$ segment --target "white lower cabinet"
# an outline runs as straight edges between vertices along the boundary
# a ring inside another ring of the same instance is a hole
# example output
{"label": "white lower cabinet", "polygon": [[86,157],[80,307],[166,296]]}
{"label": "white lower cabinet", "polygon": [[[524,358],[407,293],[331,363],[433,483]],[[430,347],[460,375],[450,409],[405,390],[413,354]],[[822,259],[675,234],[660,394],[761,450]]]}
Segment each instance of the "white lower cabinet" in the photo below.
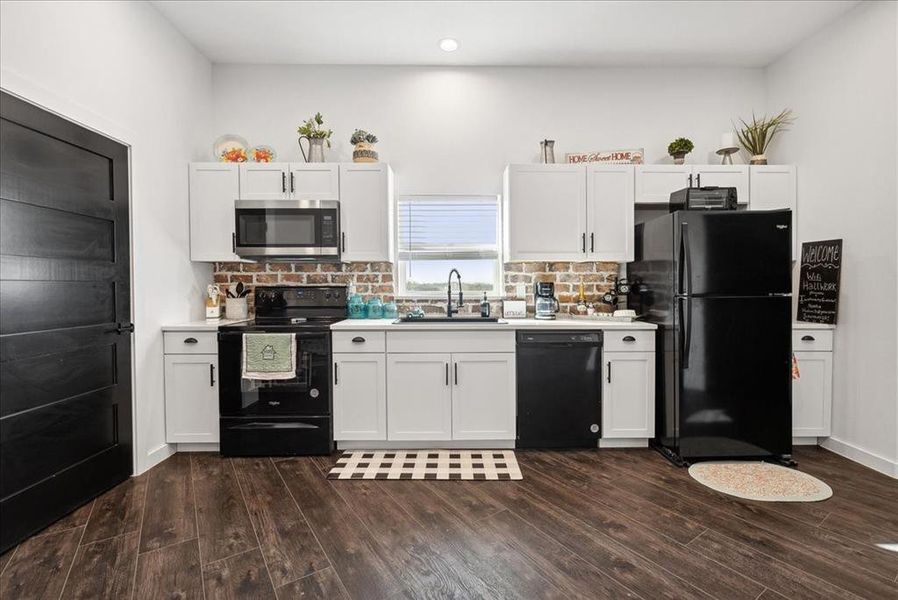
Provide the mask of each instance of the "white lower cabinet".
{"label": "white lower cabinet", "polygon": [[514,439],[516,434],[516,394],[515,353],[478,353],[462,354],[452,354],[452,438],[456,440],[499,440]]}
{"label": "white lower cabinet", "polygon": [[655,352],[607,351],[603,353],[604,361],[602,403],[602,438],[653,438],[655,427]]}
{"label": "white lower cabinet", "polygon": [[830,435],[831,425],[832,371],[832,353],[827,351],[796,351],[795,355],[798,362],[800,377],[792,383],[792,417],[793,437],[826,437]]}
{"label": "white lower cabinet", "polygon": [[383,354],[343,353],[334,353],[334,363],[333,412],[334,410],[334,437],[338,440],[387,440],[386,415],[386,362]]}
{"label": "white lower cabinet", "polygon": [[164,360],[166,441],[170,443],[217,443],[219,439],[219,395],[217,354],[165,354]]}
{"label": "white lower cabinet", "polygon": [[452,390],[450,380],[451,354],[387,354],[387,383],[388,389],[387,418],[388,440],[403,441],[452,440]]}

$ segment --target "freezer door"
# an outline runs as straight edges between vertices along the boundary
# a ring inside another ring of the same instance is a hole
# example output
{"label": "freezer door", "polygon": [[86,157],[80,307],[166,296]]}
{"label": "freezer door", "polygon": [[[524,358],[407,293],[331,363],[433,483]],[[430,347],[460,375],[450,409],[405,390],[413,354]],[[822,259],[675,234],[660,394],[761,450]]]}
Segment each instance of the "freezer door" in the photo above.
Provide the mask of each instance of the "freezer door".
{"label": "freezer door", "polygon": [[677,355],[679,367],[678,397],[679,453],[684,458],[756,457],[791,454],[791,352],[790,297],[734,298],[695,298],[683,297],[678,299],[677,319],[680,323]]}
{"label": "freezer door", "polygon": [[674,247],[677,269],[675,286],[679,294],[697,296],[707,295],[750,296],[791,293],[791,210],[779,211],[678,211],[674,229]]}

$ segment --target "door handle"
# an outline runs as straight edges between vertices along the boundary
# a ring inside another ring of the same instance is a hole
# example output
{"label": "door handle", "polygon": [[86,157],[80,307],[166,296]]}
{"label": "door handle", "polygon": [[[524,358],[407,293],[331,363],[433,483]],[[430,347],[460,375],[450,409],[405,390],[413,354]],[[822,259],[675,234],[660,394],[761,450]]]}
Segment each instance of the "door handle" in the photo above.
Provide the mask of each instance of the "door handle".
{"label": "door handle", "polygon": [[691,274],[691,253],[689,241],[689,234],[688,223],[684,222],[681,225],[681,245],[683,257],[680,266],[680,289],[681,293],[685,292],[687,295],[691,295],[692,291]]}
{"label": "door handle", "polygon": [[291,171],[290,176],[290,192],[293,193],[295,192],[295,176],[294,172]]}
{"label": "door handle", "polygon": [[286,193],[287,189],[286,188],[286,173],[282,171],[282,193]]}
{"label": "door handle", "polygon": [[134,333],[134,323],[118,323],[116,329],[116,333],[120,334],[125,333]]}
{"label": "door handle", "polygon": [[354,343],[363,343],[366,341],[364,337],[358,336],[357,336],[351,339],[351,341]]}
{"label": "door handle", "polygon": [[606,364],[607,368],[607,373],[606,377],[608,383],[611,383],[611,362],[609,361],[608,360]]}
{"label": "door handle", "polygon": [[341,251],[344,252],[346,251],[346,236],[345,232],[341,232]]}
{"label": "door handle", "polygon": [[690,174],[688,176],[688,187],[692,187],[693,180],[693,176],[694,175]]}
{"label": "door handle", "polygon": [[189,337],[185,339],[183,343],[188,344],[197,344],[198,342],[199,341],[195,338],[193,337]]}
{"label": "door handle", "polygon": [[214,365],[210,363],[209,368],[210,366],[210,387],[214,387],[215,383],[214,374],[215,367]]}
{"label": "door handle", "polygon": [[232,253],[236,254],[236,233],[232,233]]}
{"label": "door handle", "polygon": [[458,385],[458,362],[454,363],[454,385]]}
{"label": "door handle", "polygon": [[[680,326],[683,333],[682,364],[682,369],[688,369],[691,343],[691,298],[681,298],[679,306],[680,308]],[[684,316],[682,308],[683,301],[687,304]]]}
{"label": "door handle", "polygon": [[582,252],[585,253],[586,253],[586,234],[585,231],[582,235],[582,243],[581,241],[582,248]]}
{"label": "door handle", "polygon": [[593,231],[591,234],[590,232],[590,251],[591,253],[594,252],[594,239],[595,235]]}
{"label": "door handle", "polygon": [[338,386],[338,363],[334,362],[334,384]]}
{"label": "door handle", "polygon": [[448,386],[449,384],[449,363],[445,363],[445,385]]}
{"label": "door handle", "polygon": [[634,342],[636,341],[635,337],[631,336],[632,335],[628,335],[624,337],[623,336],[622,341],[627,342]]}
{"label": "door handle", "polygon": [[806,335],[801,338],[801,341],[815,341],[815,339],[813,336],[809,335]]}
{"label": "door handle", "polygon": [[700,188],[701,186],[701,175],[700,173],[696,175],[697,183],[696,187]]}

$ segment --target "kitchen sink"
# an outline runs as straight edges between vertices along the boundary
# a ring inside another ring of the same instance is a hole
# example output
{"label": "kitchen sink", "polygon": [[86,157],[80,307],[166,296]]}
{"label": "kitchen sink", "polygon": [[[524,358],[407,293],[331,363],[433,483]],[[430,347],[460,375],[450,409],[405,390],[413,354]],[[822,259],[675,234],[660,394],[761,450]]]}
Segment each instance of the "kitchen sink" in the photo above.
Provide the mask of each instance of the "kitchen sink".
{"label": "kitchen sink", "polygon": [[442,316],[428,316],[421,318],[411,318],[406,316],[398,319],[394,323],[399,324],[406,323],[410,324],[421,323],[456,323],[460,324],[483,323],[499,323],[499,317],[459,316],[452,317]]}

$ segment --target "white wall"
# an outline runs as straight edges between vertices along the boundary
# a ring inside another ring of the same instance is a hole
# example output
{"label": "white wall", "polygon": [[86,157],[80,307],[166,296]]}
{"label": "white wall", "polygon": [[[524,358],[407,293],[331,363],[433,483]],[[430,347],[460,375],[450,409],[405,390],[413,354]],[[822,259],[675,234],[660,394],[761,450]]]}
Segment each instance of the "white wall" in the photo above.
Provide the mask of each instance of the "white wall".
{"label": "white wall", "polygon": [[131,145],[131,180],[133,269],[136,414],[136,470],[142,471],[172,452],[164,443],[163,374],[161,324],[200,318],[205,285],[211,276],[209,266],[189,263],[188,242],[187,162],[202,155],[209,140],[208,110],[211,99],[211,65],[150,5],[140,2],[2,2],[0,10],[0,87]]}
{"label": "white wall", "polygon": [[898,477],[898,351],[896,345],[898,294],[896,252],[898,136],[896,84],[896,3],[892,2],[865,2],[793,50],[767,69],[768,108],[772,111],[791,106],[798,118],[791,132],[784,135],[776,150],[777,158],[798,165],[799,235],[804,240],[844,238],[839,317],[835,338],[832,436],[826,446]]}
{"label": "white wall", "polygon": [[381,160],[393,164],[400,193],[469,193],[498,194],[501,190],[501,173],[507,163],[537,161],[540,139],[556,139],[556,158],[560,162],[566,152],[621,148],[645,148],[648,162],[671,162],[666,155],[667,143],[682,135],[694,140],[696,148],[687,160],[694,163],[720,162],[713,153],[719,146],[720,134],[731,129],[732,119],[765,109],[764,78],[761,69],[667,69],[493,68],[213,65],[214,131],[242,135],[252,144],[272,144],[282,160],[302,160],[297,145],[296,126],[319,110],[336,133],[329,160],[350,160],[352,149],[348,140],[355,127],[376,132]]}

